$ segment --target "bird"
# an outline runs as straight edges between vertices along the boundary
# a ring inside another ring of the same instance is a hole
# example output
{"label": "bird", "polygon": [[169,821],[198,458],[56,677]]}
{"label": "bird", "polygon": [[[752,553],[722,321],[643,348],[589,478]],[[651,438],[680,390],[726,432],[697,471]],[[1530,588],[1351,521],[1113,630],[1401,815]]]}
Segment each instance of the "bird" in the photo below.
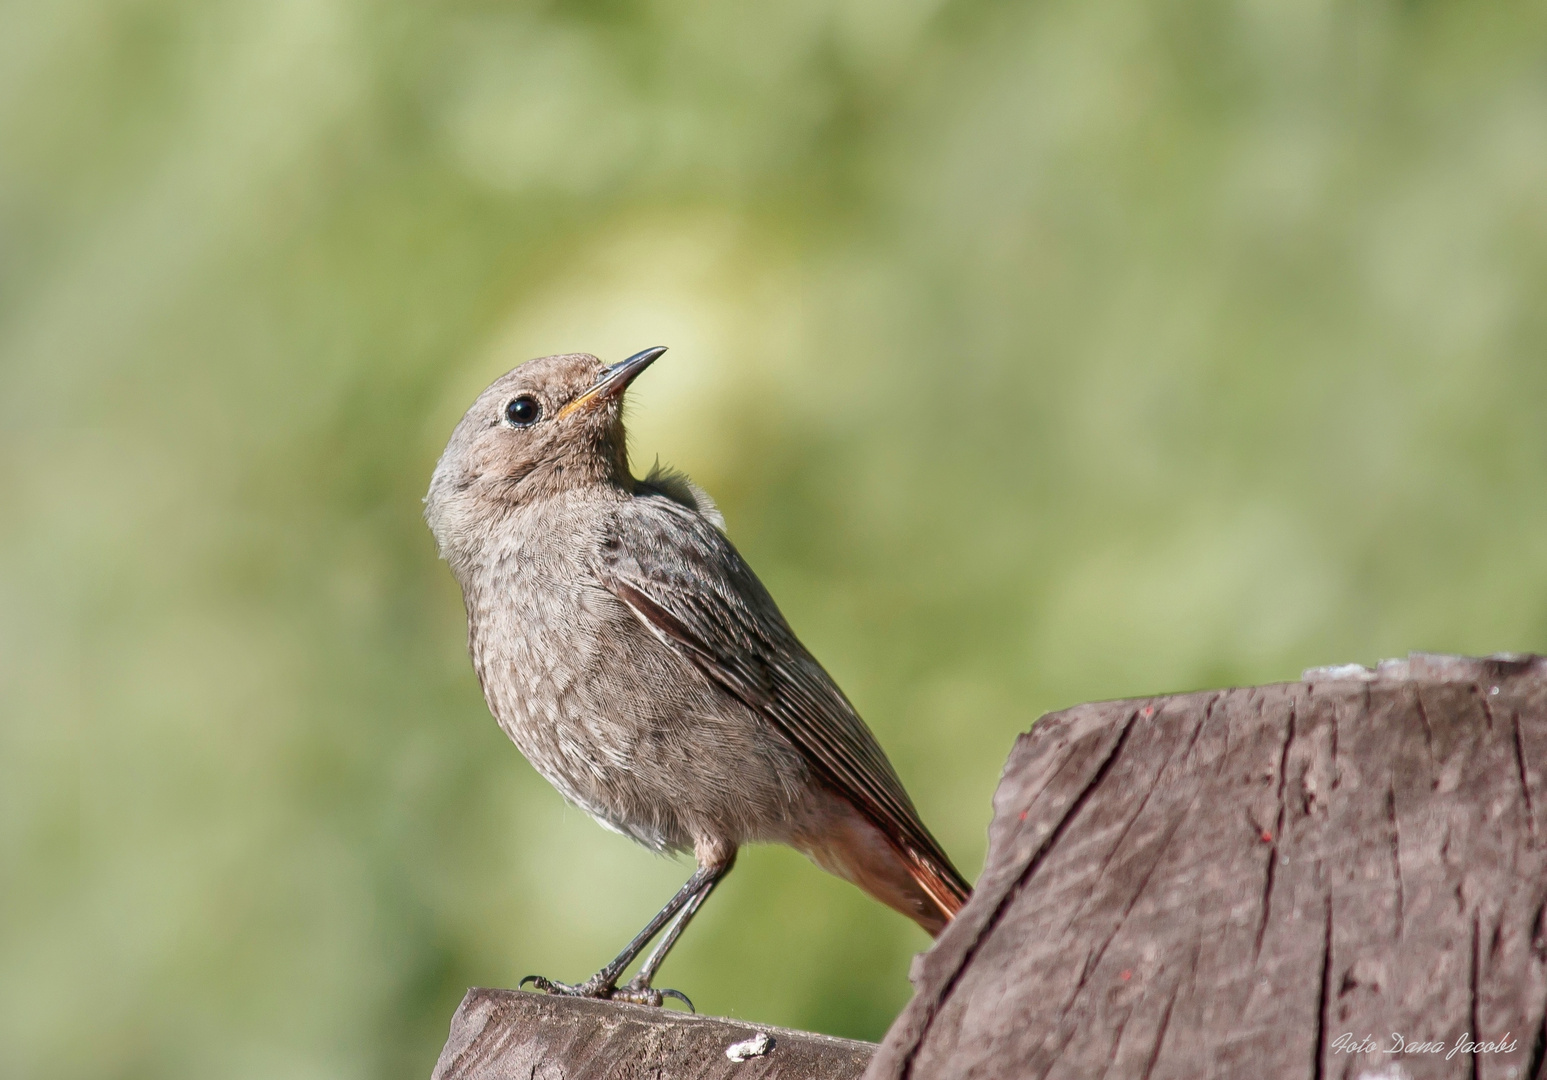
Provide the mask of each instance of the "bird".
{"label": "bird", "polygon": [[[538,975],[522,979],[543,992],[661,1006],[668,997],[693,1007],[685,993],[653,986],[659,967],[701,905],[732,868],[741,846],[757,843],[785,843],[937,936],[970,898],[971,887],[922,820],[878,741],[830,675],[800,642],[771,596],[728,537],[722,515],[710,497],[682,473],[656,466],[640,479],[631,472],[623,420],[624,391],[667,349],[655,346],[609,366],[586,352],[542,357],[517,366],[483,391],[456,426],[434,470],[424,503],[427,523],[464,596],[471,660],[492,716],[535,768],[568,800],[603,825],[658,853],[692,855],[697,866],[685,884],[610,963],[583,982],[568,984]],[[662,938],[626,984],[621,977],[657,935]]]}

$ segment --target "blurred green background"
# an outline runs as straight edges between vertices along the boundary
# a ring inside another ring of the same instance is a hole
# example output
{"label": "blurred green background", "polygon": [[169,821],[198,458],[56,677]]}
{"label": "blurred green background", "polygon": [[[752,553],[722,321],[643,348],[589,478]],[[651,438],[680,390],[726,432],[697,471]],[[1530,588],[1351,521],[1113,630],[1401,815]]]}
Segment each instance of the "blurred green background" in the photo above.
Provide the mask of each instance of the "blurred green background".
{"label": "blurred green background", "polygon": [[[492,377],[531,355],[585,349],[612,360],[658,342],[672,349],[631,394],[634,460],[682,466],[719,499],[736,542],[880,736],[931,824],[971,878],[980,870],[992,790],[1013,738],[1043,712],[1088,699],[1293,678],[1306,666],[1428,651],[1547,650],[1547,9],[1538,3],[1120,0],[516,4],[340,0],[8,0],[0,14],[0,1071],[14,1078],[425,1078],[465,987],[589,974],[677,887],[688,868],[637,850],[564,806],[494,726],[466,659],[460,597],[420,518],[420,497],[453,422]],[[788,851],[750,850],[663,972],[705,1011],[876,1039],[907,997],[906,968],[925,935]]]}

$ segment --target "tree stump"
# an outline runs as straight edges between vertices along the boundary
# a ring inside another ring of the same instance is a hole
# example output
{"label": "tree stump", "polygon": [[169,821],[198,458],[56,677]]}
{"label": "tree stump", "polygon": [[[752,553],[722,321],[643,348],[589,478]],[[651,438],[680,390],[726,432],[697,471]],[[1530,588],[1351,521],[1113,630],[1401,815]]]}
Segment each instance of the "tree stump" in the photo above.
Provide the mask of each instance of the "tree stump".
{"label": "tree stump", "polygon": [[913,971],[916,995],[885,1037],[867,1078],[1336,1077],[1393,1080],[1437,1077],[1542,1078],[1547,990],[1547,865],[1542,838],[1547,826],[1547,662],[1537,657],[1454,658],[1414,654],[1408,661],[1308,671],[1301,683],[1081,706],[1048,716],[1017,742],[996,795],[988,863],[972,900]]}
{"label": "tree stump", "polygon": [[853,1080],[860,1077],[875,1048],[873,1044],[634,1005],[502,990],[474,989],[468,992],[453,1018],[450,1035],[433,1074],[433,1080],[602,1080],[606,1078],[764,1078],[768,1080]]}

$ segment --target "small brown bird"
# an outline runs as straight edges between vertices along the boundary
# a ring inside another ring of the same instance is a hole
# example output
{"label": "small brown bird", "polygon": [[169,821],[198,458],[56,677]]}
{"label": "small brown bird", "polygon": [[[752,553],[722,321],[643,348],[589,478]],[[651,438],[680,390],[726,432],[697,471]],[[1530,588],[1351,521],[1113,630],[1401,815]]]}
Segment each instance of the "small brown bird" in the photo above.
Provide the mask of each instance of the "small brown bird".
{"label": "small brown bird", "polygon": [[[639,480],[629,470],[621,412],[626,386],[666,350],[653,347],[610,367],[586,353],[532,359],[491,384],[459,422],[438,464],[426,500],[427,521],[464,594],[472,660],[492,714],[537,770],[567,798],[603,824],[658,852],[694,852],[698,870],[611,964],[577,986],[529,976],[543,991],[655,1004],[680,993],[651,986],[662,960],[747,842],[785,842],[937,935],[964,904],[971,889],[921,820],[886,756],[847,698],[794,635],[771,597],[723,532],[723,520],[709,497],[684,476],[658,469]],[[663,928],[667,933],[630,982],[618,985],[623,972]]]}

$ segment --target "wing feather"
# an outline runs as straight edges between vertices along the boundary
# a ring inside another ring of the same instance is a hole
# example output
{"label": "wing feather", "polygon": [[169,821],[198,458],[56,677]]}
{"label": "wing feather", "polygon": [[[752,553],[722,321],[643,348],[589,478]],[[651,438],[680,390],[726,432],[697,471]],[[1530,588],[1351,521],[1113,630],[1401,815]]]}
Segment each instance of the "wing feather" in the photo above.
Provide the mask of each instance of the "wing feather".
{"label": "wing feather", "polygon": [[596,555],[594,566],[598,579],[656,633],[722,687],[775,724],[807,758],[821,776],[873,822],[915,866],[943,909],[953,914],[971,890],[922,821],[883,751],[842,691],[794,635],[769,594],[726,537],[700,514],[663,495],[645,494],[621,506]]}

